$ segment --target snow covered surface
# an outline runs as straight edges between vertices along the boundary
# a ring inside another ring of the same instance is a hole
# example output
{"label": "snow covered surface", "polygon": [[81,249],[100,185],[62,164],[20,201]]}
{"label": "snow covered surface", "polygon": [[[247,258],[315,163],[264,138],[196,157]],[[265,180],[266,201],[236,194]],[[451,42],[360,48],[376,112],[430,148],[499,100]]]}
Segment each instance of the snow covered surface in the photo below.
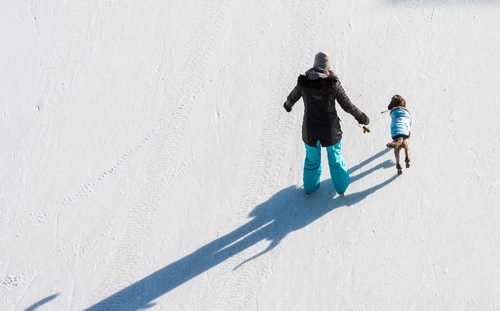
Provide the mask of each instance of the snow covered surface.
{"label": "snow covered surface", "polygon": [[[160,310],[500,310],[500,125],[500,3],[496,1],[365,0],[355,1],[193,1],[36,1],[2,0],[0,6],[0,310],[133,310],[149,307]],[[344,131],[343,150],[353,181],[344,199],[335,194],[324,164],[320,191],[305,197],[301,188],[304,149],[300,136],[302,100],[289,115],[281,106],[300,74],[309,68],[317,51],[327,52],[351,100],[371,117],[371,134],[364,134],[350,115],[340,112]],[[397,178],[392,152],[384,147],[389,140],[389,115],[380,113],[395,93],[406,98],[414,119],[412,135],[412,167]]]}

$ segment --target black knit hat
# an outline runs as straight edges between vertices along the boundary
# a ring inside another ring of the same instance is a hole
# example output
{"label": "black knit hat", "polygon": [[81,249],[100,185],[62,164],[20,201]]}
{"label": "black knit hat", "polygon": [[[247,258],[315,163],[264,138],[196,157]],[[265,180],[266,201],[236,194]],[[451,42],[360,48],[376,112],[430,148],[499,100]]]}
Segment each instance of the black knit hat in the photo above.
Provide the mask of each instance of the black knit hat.
{"label": "black knit hat", "polygon": [[326,70],[330,69],[330,61],[328,56],[322,52],[320,52],[315,55],[314,63],[313,67],[318,67]]}

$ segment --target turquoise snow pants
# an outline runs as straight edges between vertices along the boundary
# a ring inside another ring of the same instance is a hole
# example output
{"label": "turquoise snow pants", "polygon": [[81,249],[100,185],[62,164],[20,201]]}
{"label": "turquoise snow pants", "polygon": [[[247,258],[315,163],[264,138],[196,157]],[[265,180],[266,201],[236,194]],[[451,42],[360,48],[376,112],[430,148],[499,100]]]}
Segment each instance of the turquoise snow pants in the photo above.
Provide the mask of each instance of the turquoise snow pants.
{"label": "turquoise snow pants", "polygon": [[[350,183],[350,179],[345,162],[341,154],[341,142],[339,141],[336,145],[326,147],[331,178],[335,189],[338,194],[343,194],[346,190]],[[306,144],[306,156],[304,166],[303,180],[304,184],[304,191],[307,193],[311,193],[317,190],[320,185],[320,177],[322,169],[321,166],[321,145],[318,140],[316,147],[313,147]]]}

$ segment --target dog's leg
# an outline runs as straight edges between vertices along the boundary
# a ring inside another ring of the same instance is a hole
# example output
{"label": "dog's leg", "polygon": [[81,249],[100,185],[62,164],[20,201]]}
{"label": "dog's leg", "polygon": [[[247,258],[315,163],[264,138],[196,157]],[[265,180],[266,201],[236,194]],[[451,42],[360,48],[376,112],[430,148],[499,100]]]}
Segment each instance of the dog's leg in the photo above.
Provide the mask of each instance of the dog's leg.
{"label": "dog's leg", "polygon": [[407,138],[403,140],[403,147],[405,151],[405,158],[406,168],[409,168],[410,166],[410,142],[408,138]]}
{"label": "dog's leg", "polygon": [[396,164],[397,172],[398,174],[402,174],[402,168],[400,164],[400,147],[394,149],[394,152],[396,160]]}

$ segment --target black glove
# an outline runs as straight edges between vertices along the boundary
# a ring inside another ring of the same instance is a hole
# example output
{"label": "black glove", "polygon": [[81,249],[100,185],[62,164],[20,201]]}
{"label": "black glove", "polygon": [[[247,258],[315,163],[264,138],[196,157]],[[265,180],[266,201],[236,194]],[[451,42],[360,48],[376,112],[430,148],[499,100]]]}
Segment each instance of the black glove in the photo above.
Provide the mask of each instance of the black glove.
{"label": "black glove", "polygon": [[363,113],[361,116],[361,117],[355,119],[359,122],[358,123],[365,125],[368,125],[370,121],[367,115]]}
{"label": "black glove", "polygon": [[283,106],[284,108],[287,112],[291,112],[292,110],[292,108],[287,105],[287,102],[285,102]]}

